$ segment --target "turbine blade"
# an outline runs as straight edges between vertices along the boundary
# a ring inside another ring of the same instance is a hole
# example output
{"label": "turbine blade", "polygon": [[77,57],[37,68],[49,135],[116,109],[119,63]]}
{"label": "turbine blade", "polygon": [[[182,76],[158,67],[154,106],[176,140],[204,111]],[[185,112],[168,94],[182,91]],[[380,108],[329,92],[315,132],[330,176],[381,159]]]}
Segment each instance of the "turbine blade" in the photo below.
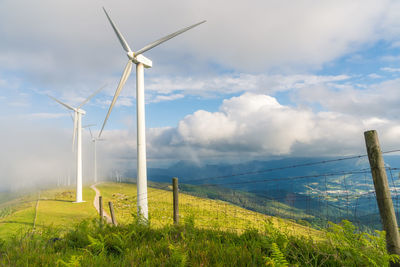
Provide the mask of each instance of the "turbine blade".
{"label": "turbine blade", "polygon": [[90,124],[82,126],[82,128],[88,128],[91,129],[89,127],[93,126],[97,126],[94,124]]}
{"label": "turbine blade", "polygon": [[64,103],[57,99],[49,95],[47,96],[49,97],[58,103],[71,110],[76,111],[74,110],[76,109],[71,106],[65,103]]}
{"label": "turbine blade", "polygon": [[111,103],[107,114],[102,127],[99,133],[99,136],[97,137],[100,137],[102,132],[109,117],[113,107],[119,95],[129,76],[131,72],[132,66],[132,62],[133,61],[129,60],[126,66],[124,71],[117,88],[113,99]]}
{"label": "turbine blade", "polygon": [[77,116],[78,116],[77,112],[75,112],[74,116],[74,120],[73,124],[74,122],[73,131],[73,135],[72,150],[73,152],[75,149],[75,143],[77,132]]}
{"label": "turbine blade", "polygon": [[145,52],[159,45],[164,42],[168,41],[169,39],[173,38],[178,35],[183,33],[201,24],[206,22],[205,20],[201,22],[200,22],[188,27],[182,29],[178,31],[168,35],[154,42],[147,45],[141,49],[136,52],[135,51],[135,56],[136,56]]}
{"label": "turbine blade", "polygon": [[106,85],[103,85],[103,86],[90,95],[87,99],[78,106],[78,110],[80,108],[88,102],[92,98],[103,89],[104,89]]}
{"label": "turbine blade", "polygon": [[91,130],[91,129],[92,128],[88,127],[91,137],[92,141],[93,140],[93,136]]}
{"label": "turbine blade", "polygon": [[131,50],[128,44],[119,30],[110,17],[107,12],[105,8],[103,6],[103,9],[112,27],[120,42],[122,46],[126,52],[131,52]]}

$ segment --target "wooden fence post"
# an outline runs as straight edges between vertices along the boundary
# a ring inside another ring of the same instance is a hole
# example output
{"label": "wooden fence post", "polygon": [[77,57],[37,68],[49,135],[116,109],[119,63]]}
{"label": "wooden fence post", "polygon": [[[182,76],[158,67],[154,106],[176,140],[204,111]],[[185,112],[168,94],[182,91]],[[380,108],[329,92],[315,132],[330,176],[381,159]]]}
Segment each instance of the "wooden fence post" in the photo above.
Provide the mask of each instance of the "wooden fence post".
{"label": "wooden fence post", "polygon": [[102,196],[99,196],[99,208],[100,220],[102,223],[103,219],[103,205]]}
{"label": "wooden fence post", "polygon": [[[383,228],[386,232],[386,237],[387,249],[390,254],[395,254],[400,255],[400,237],[396,218],[389,187],[383,159],[377,133],[375,130],[374,130],[364,132],[365,141],[373,180],[376,193],[376,197],[383,226]],[[391,262],[391,266],[400,266],[400,264]]]}
{"label": "wooden fence post", "polygon": [[178,188],[178,178],[174,177],[173,179],[172,177],[173,191],[173,218],[174,224],[179,224],[179,202],[178,195],[179,197]]}
{"label": "wooden fence post", "polygon": [[117,225],[117,224],[115,216],[112,202],[110,201],[109,203],[108,201],[110,212],[112,223],[113,225]]}

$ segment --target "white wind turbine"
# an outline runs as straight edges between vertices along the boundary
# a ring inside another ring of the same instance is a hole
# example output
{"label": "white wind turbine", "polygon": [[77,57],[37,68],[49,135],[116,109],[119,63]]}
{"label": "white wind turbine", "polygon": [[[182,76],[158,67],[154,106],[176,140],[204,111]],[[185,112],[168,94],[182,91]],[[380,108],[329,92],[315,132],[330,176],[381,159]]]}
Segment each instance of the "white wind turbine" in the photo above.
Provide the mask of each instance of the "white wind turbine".
{"label": "white wind turbine", "polygon": [[94,146],[94,183],[97,183],[98,179],[97,166],[97,142],[99,141],[103,141],[106,139],[102,139],[98,137],[93,136],[92,132],[91,131],[90,126],[89,128],[88,126],[91,137],[91,141],[93,142]]}
{"label": "white wind turbine", "polygon": [[189,30],[205,22],[203,21],[177,31],[147,45],[141,49],[135,52],[133,52],[119,30],[110,17],[104,7],[102,7],[112,27],[128,57],[128,62],[125,68],[117,88],[99,135],[100,137],[106,123],[113,107],[119,95],[131,72],[132,67],[132,63],[136,63],[136,92],[137,124],[137,199],[138,215],[139,213],[146,219],[148,219],[147,190],[147,178],[146,155],[145,126],[145,114],[144,91],[144,68],[152,68],[152,61],[141,54],[176,36]]}
{"label": "white wind turbine", "polygon": [[76,177],[76,199],[75,203],[83,202],[82,195],[82,115],[85,115],[86,113],[81,107],[84,105],[99,92],[105,87],[102,87],[96,91],[92,94],[86,99],[76,108],[73,107],[51,96],[48,96],[58,103],[62,105],[68,109],[74,111],[73,124],[74,124],[73,129],[73,141],[72,145],[73,151],[75,148],[75,139],[77,139],[76,160],[77,160],[76,165],[77,163],[76,172],[77,170]]}

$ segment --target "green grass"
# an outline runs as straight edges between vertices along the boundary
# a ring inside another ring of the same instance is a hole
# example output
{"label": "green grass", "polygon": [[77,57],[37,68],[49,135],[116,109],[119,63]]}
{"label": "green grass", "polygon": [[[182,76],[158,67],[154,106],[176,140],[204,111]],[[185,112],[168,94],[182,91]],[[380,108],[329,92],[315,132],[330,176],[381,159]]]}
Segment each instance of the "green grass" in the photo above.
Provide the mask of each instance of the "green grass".
{"label": "green grass", "polygon": [[[295,235],[312,236],[316,239],[322,238],[322,232],[306,226],[300,225],[290,220],[269,216],[242,208],[220,200],[213,200],[180,193],[179,196],[179,206],[180,220],[184,220],[188,218],[193,219],[196,227],[208,229],[216,229],[230,231],[242,232],[247,229],[252,228],[260,230],[264,228],[266,220],[272,221],[275,226],[288,231]],[[104,203],[112,201],[118,223],[127,224],[133,222],[134,218],[132,215],[137,213],[136,200],[136,194],[137,190],[136,185],[132,184],[116,183],[102,183],[97,186],[103,197]],[[173,220],[172,191],[152,188],[148,188],[149,221],[152,227],[158,228],[173,224]],[[108,205],[104,204],[105,208]]]}
{"label": "green grass", "polygon": [[37,197],[36,194],[30,194],[21,198],[14,199],[8,202],[3,202],[0,207],[2,211],[3,216],[0,219],[0,238],[10,237],[11,236],[19,233],[24,232],[32,228],[35,215],[35,206]]}
{"label": "green grass", "polygon": [[[201,228],[242,232],[246,229],[253,228],[262,230],[266,220],[270,220],[278,227],[290,231],[294,234],[311,235],[317,238],[321,237],[321,232],[308,227],[297,224],[292,221],[264,215],[256,212],[250,211],[220,200],[213,200],[180,193],[180,219],[193,218],[195,225]],[[40,200],[38,204],[36,219],[36,228],[51,226],[67,226],[85,219],[95,218],[97,213],[93,206],[95,192],[88,187],[84,187],[83,192],[85,203],[73,203],[75,197],[74,188],[58,188],[40,192]],[[37,194],[31,194],[23,198],[16,199],[7,204],[3,203],[4,216],[0,218],[0,237],[9,237],[21,231],[32,229],[35,216]],[[118,223],[127,224],[132,222],[137,211],[136,202],[136,186],[131,184],[111,183],[104,183],[97,186],[102,194],[105,208],[108,208],[107,202],[112,200]],[[172,213],[172,191],[148,188],[149,208],[149,218],[152,227],[158,228],[173,224]]]}
{"label": "green grass", "polygon": [[115,226],[100,223],[93,205],[94,191],[88,187],[84,187],[84,203],[72,203],[75,197],[74,190],[66,188],[42,191],[37,211],[36,230],[32,231],[37,195],[33,194],[12,201],[12,212],[5,212],[0,221],[0,266],[264,266],[388,266],[390,260],[396,258],[386,253],[384,232],[377,231],[374,235],[363,233],[349,222],[345,221],[340,224],[332,224],[326,229],[320,231],[285,220],[250,211],[222,201],[217,201],[180,193],[180,225],[174,226],[172,220],[172,191],[150,188],[148,192],[149,206],[149,220],[146,224],[136,216],[136,186],[129,184],[103,183],[98,186],[105,202],[113,201],[119,225]]}
{"label": "green grass", "polygon": [[180,184],[180,191],[192,195],[210,199],[217,199],[228,202],[241,207],[261,213],[282,218],[289,218],[297,220],[306,220],[310,221],[316,218],[309,214],[307,214],[302,210],[280,202],[266,198],[265,196],[260,196],[253,193],[216,186],[193,185],[187,184]]}
{"label": "green grass", "polygon": [[332,225],[326,232],[327,240],[319,242],[302,237],[291,235],[273,226],[273,223],[266,222],[263,231],[248,229],[241,233],[228,232],[220,230],[202,229],[196,228],[189,218],[179,226],[165,226],[157,229],[136,219],[132,224],[116,226],[108,225],[100,225],[98,220],[84,221],[62,233],[58,229],[45,228],[32,234],[21,235],[6,242],[0,240],[0,266],[388,266],[389,260],[394,258],[385,252],[385,238],[383,232],[379,232],[374,236],[358,233],[355,227],[350,223],[346,221],[339,225]]}
{"label": "green grass", "polygon": [[41,198],[38,207],[38,212],[36,224],[36,227],[48,226],[51,225],[58,226],[69,225],[90,218],[94,218],[98,215],[93,205],[93,200],[95,196],[95,192],[89,187],[83,187],[83,194],[85,202],[79,203],[73,203],[75,200],[75,194],[74,189],[67,190],[63,189],[55,189],[46,191],[41,193]]}
{"label": "green grass", "polygon": [[[93,201],[95,194],[93,190],[88,187],[84,187],[83,190],[84,199],[88,201],[81,203],[73,203],[75,196],[73,188],[59,188],[40,192],[40,198],[37,211],[36,220],[36,228],[46,227],[51,225],[56,227],[60,226],[64,227],[68,227],[85,219],[95,218],[98,214],[93,205]],[[28,231],[33,229],[36,205],[38,193],[25,196],[8,202],[4,202],[1,206],[5,216],[0,217],[0,238],[9,238],[19,233]]]}

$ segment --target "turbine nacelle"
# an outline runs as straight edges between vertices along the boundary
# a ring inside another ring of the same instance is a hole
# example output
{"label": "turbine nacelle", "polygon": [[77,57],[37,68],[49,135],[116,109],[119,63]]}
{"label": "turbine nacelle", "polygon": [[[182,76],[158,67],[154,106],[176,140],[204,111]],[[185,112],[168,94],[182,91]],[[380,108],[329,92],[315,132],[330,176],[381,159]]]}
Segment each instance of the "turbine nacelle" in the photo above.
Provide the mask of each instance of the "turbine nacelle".
{"label": "turbine nacelle", "polygon": [[136,56],[134,52],[127,52],[127,55],[130,60],[134,63],[137,64],[141,63],[143,64],[145,68],[151,68],[152,66],[152,61],[146,57],[141,54],[140,54]]}
{"label": "turbine nacelle", "polygon": [[82,109],[78,109],[74,110],[78,113],[79,113],[83,115],[87,114],[86,113],[86,111]]}
{"label": "turbine nacelle", "polygon": [[138,55],[131,60],[136,64],[142,63],[143,64],[145,68],[151,68],[152,66],[152,61],[146,57],[141,54]]}

